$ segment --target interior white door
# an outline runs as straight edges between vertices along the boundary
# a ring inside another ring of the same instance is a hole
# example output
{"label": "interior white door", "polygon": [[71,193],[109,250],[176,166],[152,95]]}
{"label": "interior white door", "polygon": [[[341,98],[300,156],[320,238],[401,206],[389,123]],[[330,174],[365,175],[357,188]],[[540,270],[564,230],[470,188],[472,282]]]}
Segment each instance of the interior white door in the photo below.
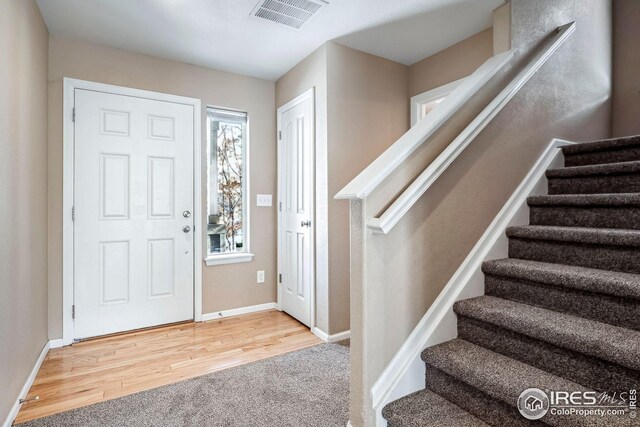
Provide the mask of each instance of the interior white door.
{"label": "interior white door", "polygon": [[279,165],[279,203],[280,215],[279,238],[279,262],[281,278],[280,299],[280,308],[307,326],[311,325],[311,310],[314,274],[313,230],[314,206],[314,138],[313,93],[311,92],[279,110],[279,148],[280,152]]}
{"label": "interior white door", "polygon": [[194,314],[193,164],[194,106],[128,96],[75,89],[74,226],[74,303],[75,307],[74,338],[84,338],[192,319]]}

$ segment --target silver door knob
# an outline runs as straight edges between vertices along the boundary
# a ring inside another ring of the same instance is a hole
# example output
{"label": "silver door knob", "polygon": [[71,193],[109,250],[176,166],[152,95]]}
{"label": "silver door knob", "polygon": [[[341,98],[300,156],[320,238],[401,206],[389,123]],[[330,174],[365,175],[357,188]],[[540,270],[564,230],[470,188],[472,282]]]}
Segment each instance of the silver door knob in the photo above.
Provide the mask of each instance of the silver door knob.
{"label": "silver door knob", "polygon": [[182,229],[184,233],[189,233],[191,231],[191,227],[187,225],[188,226],[183,227],[183,229]]}
{"label": "silver door knob", "polygon": [[301,224],[302,227],[311,227],[311,221],[309,220],[305,220],[307,221],[302,221]]}
{"label": "silver door knob", "polygon": [[185,218],[189,218],[191,216],[191,212],[187,210],[186,209],[183,213],[183,217]]}

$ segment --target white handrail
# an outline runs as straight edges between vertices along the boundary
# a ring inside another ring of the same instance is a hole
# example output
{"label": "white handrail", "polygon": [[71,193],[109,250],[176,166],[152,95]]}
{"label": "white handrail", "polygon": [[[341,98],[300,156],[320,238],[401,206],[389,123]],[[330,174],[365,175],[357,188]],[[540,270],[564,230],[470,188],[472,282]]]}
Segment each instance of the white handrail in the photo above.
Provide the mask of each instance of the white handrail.
{"label": "white handrail", "polygon": [[514,55],[514,51],[508,51],[488,59],[473,73],[455,89],[424,118],[403,135],[336,195],[334,199],[363,199],[369,194],[386,178],[394,171],[422,144],[428,139],[499,71]]}
{"label": "white handrail", "polygon": [[545,43],[545,44],[526,66],[456,138],[414,181],[385,211],[379,218],[372,218],[367,222],[367,226],[372,232],[386,234],[391,230],[437,179],[501,110],[559,47],[575,30],[575,21],[558,28],[557,33]]}

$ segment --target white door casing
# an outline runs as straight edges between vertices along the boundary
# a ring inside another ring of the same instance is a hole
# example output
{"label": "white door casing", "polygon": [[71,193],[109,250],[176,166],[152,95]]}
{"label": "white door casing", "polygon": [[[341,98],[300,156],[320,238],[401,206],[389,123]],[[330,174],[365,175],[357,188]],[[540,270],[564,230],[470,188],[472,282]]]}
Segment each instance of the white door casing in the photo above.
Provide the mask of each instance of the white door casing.
{"label": "white door casing", "polygon": [[195,253],[194,232],[196,213],[194,195],[194,114],[194,106],[132,96],[76,88],[74,92],[75,119],[74,138],[74,167],[73,284],[75,313],[73,339],[84,338],[186,320],[194,319],[194,260]]}
{"label": "white door casing", "polygon": [[313,309],[315,288],[314,284],[315,280],[314,232],[315,228],[314,201],[315,194],[314,167],[315,134],[314,127],[314,93],[312,89],[278,109],[278,208],[279,212],[278,231],[278,269],[281,278],[278,291],[278,301],[280,309],[286,312],[307,326],[313,327]]}

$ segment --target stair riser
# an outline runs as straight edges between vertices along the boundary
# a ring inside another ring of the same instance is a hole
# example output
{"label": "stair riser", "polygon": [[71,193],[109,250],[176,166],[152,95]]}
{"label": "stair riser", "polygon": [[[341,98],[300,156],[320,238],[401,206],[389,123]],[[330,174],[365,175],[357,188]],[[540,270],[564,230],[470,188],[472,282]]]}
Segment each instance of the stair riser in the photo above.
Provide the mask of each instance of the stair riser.
{"label": "stair riser", "polygon": [[604,175],[564,178],[550,178],[548,181],[548,193],[551,195],[566,194],[593,194],[616,193],[636,193],[640,192],[640,174],[626,174],[624,175]]}
{"label": "stair riser", "polygon": [[640,161],[640,147],[629,147],[631,148],[617,149],[587,153],[565,155],[565,166],[569,167],[576,166],[581,166],[603,164],[632,161]]}
{"label": "stair riser", "polygon": [[640,259],[637,248],[632,247],[599,245],[547,240],[536,240],[511,237],[509,241],[509,257],[512,258],[586,267],[607,270],[634,273],[640,273]]}
{"label": "stair riser", "polygon": [[597,321],[640,331],[640,301],[600,294],[558,286],[511,278],[485,274],[485,294],[491,296],[507,299],[560,312],[566,313]]}
{"label": "stair riser", "polygon": [[491,426],[500,427],[504,426],[513,427],[545,426],[545,424],[538,421],[528,421],[520,415],[516,407],[516,402],[511,406],[486,394],[480,390],[449,375],[427,364],[425,380],[426,388],[436,393],[470,413]]}
{"label": "stair riser", "polygon": [[530,208],[530,225],[562,226],[600,228],[611,228],[640,230],[640,207],[579,207],[557,206],[534,206]]}
{"label": "stair riser", "polygon": [[637,388],[640,384],[640,373],[609,362],[539,340],[484,322],[458,315],[458,337],[465,340],[556,375],[593,389],[601,391],[626,391]]}

